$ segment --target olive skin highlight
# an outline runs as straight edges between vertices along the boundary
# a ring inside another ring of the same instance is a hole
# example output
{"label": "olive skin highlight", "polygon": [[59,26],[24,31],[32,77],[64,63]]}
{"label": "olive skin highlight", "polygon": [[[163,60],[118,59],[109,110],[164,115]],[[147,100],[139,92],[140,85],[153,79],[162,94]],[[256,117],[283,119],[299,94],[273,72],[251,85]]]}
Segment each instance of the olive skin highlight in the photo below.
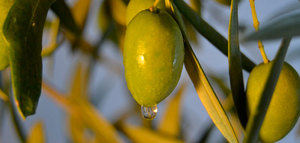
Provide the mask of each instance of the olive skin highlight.
{"label": "olive skin highlight", "polygon": [[158,10],[154,12],[150,12],[149,10],[145,10],[137,14],[127,27],[125,38],[125,46],[123,55],[124,60],[123,61],[125,68],[125,76],[128,88],[138,104],[148,107],[154,106],[164,99],[173,91],[177,84],[181,74],[183,65],[184,53],[183,39],[179,27],[173,18],[166,12],[162,10]]}
{"label": "olive skin highlight", "polygon": [[[300,106],[300,81],[299,76],[295,69],[290,65],[288,63],[284,63],[276,86],[267,112],[260,131],[260,139],[264,142],[275,142],[281,139],[289,133],[289,132],[294,126],[299,116]],[[260,97],[262,93],[267,79],[272,66],[273,62],[270,62],[266,64],[261,64],[254,68],[251,72],[248,80],[247,89],[247,96],[250,115],[254,113]]]}

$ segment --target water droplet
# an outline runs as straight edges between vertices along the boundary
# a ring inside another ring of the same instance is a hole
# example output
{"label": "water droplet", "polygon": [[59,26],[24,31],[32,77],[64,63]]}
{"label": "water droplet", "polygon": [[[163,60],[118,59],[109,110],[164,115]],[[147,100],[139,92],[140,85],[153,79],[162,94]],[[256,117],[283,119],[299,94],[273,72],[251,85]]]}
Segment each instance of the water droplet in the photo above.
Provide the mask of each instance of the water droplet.
{"label": "water droplet", "polygon": [[157,106],[155,105],[150,107],[142,106],[141,105],[141,110],[144,118],[152,120],[153,119],[156,117],[158,110],[157,111]]}
{"label": "water droplet", "polygon": [[32,26],[35,27],[36,23],[35,25],[35,21],[34,23],[33,21]]}

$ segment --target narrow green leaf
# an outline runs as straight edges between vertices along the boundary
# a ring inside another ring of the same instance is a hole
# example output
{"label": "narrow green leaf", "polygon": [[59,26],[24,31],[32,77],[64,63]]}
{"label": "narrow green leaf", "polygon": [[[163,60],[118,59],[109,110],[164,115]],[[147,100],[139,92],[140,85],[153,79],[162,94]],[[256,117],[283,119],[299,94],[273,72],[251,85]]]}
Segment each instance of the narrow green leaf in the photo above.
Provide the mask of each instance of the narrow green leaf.
{"label": "narrow green leaf", "polygon": [[247,35],[247,36],[243,39],[247,41],[258,40],[268,40],[281,38],[286,37],[300,36],[300,26],[299,28],[300,22],[300,11],[299,11],[286,15],[282,16],[271,21],[263,25],[257,32],[253,32]]}
{"label": "narrow green leaf", "polygon": [[[219,33],[211,26],[205,21],[195,12],[182,0],[174,0],[175,5],[177,6],[179,10],[188,21],[194,26],[197,31],[201,34],[218,49],[225,55],[227,56],[228,54],[228,41]],[[242,55],[242,64],[243,68],[249,72],[254,68],[255,64],[254,62],[253,62],[249,59],[243,54]]]}
{"label": "narrow green leaf", "polygon": [[6,38],[7,44],[9,48],[9,57],[11,68],[11,75],[12,79],[13,91],[14,95],[18,101],[19,107],[22,113],[21,115],[26,117],[27,116],[34,114],[36,109],[41,92],[42,68],[42,59],[41,55],[42,45],[42,39],[43,29],[47,14],[48,10],[50,6],[55,0],[44,0],[40,1],[34,0],[17,0],[12,7],[9,12],[3,28],[3,32]]}
{"label": "narrow green leaf", "polygon": [[253,143],[257,142],[258,137],[260,129],[267,111],[269,105],[276,85],[284,62],[284,59],[286,55],[289,45],[291,38],[284,38],[282,42],[279,51],[278,51],[271,69],[269,76],[268,76],[266,84],[264,85],[264,89],[262,93],[262,96],[258,96],[260,97],[259,102],[257,108],[254,113],[250,117],[248,125],[247,125],[244,143]]}
{"label": "narrow green leaf", "polygon": [[51,6],[51,10],[58,16],[63,27],[75,35],[79,35],[81,34],[81,30],[77,24],[74,18],[70,9],[67,4],[66,4],[64,0],[56,0]]}
{"label": "narrow green leaf", "polygon": [[247,113],[246,95],[244,91],[244,85],[242,69],[241,58],[241,54],[239,46],[239,40],[238,19],[238,1],[236,0],[232,0],[231,5],[231,9],[229,27],[228,34],[229,32],[228,39],[228,50],[229,56],[228,54],[229,69],[230,81],[232,94],[234,102],[235,105],[237,110],[238,116],[243,126],[246,127],[247,121],[248,120]]}
{"label": "narrow green leaf", "polygon": [[237,138],[235,134],[232,126],[224,110],[210,84],[203,70],[194,53],[190,47],[186,45],[185,52],[185,61],[184,61],[186,69],[193,83],[198,94],[198,95],[211,118],[217,127],[224,136],[229,142],[238,142]]}
{"label": "narrow green leaf", "polygon": [[174,4],[173,7],[175,11],[173,15],[173,16],[179,25],[180,28],[184,39],[185,53],[184,64],[189,76],[192,81],[200,99],[202,102],[212,120],[216,126],[227,140],[232,143],[234,143],[238,142],[238,140],[231,124],[227,115],[214,91],[209,82],[197,58],[192,49],[188,40],[187,39],[186,33],[183,29],[184,25],[181,24],[184,23],[177,20],[180,20],[180,14],[177,9],[177,8]]}

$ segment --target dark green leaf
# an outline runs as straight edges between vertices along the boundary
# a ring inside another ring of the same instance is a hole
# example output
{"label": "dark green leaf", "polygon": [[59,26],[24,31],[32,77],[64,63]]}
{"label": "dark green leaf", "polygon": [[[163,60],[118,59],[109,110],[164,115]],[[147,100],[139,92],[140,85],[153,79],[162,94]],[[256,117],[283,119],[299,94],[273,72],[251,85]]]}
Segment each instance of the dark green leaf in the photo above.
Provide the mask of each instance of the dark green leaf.
{"label": "dark green leaf", "polygon": [[276,85],[281,71],[288,48],[291,40],[290,38],[287,38],[282,41],[279,51],[278,51],[271,68],[270,74],[268,76],[266,84],[265,83],[264,89],[262,93],[262,96],[258,96],[260,97],[258,105],[256,110],[254,110],[258,112],[254,113],[253,112],[253,116],[250,116],[249,122],[247,126],[246,131],[244,142],[247,143],[253,143],[257,142],[258,137],[260,129],[267,111],[269,105]]}
{"label": "dark green leaf", "polygon": [[50,6],[55,0],[17,0],[12,7],[9,12],[3,28],[3,32],[6,38],[9,49],[9,58],[11,67],[11,71],[13,90],[14,95],[18,101],[18,106],[25,117],[34,114],[37,106],[39,97],[41,93],[42,67],[42,60],[41,56],[42,44],[42,39],[43,29],[47,14],[48,10]]}
{"label": "dark green leaf", "polygon": [[228,48],[229,56],[228,54],[229,65],[229,69],[230,81],[233,99],[237,110],[238,115],[242,125],[246,127],[247,120],[248,118],[247,116],[246,95],[244,91],[244,85],[242,69],[241,60],[241,53],[239,48],[238,17],[238,4],[237,0],[232,0],[229,28],[228,35],[229,40],[228,44]]}
{"label": "dark green leaf", "polygon": [[[197,31],[201,34],[210,42],[217,48],[225,55],[227,56],[228,54],[228,41],[219,33],[205,21],[195,12],[182,0],[174,0],[175,5],[177,6],[179,10],[188,21],[194,26]],[[244,55],[242,53],[242,64],[243,68],[249,72],[254,68],[255,64],[256,63],[254,63]]]}
{"label": "dark green leaf", "polygon": [[286,15],[275,19],[265,24],[256,32],[250,33],[243,39],[248,41],[257,40],[263,40],[276,39],[284,37],[288,37],[299,36],[300,34],[300,26],[299,28],[300,22],[300,11],[296,11],[298,12],[294,12],[291,14]]}

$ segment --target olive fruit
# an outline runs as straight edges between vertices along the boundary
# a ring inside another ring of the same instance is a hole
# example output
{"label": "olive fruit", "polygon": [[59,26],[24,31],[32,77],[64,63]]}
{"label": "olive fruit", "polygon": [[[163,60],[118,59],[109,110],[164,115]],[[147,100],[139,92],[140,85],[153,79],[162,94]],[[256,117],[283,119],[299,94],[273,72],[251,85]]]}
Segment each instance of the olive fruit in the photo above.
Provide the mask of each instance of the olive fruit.
{"label": "olive fruit", "polygon": [[3,32],[3,26],[7,15],[14,1],[15,0],[0,0],[0,70],[2,70],[6,68],[9,64],[9,58],[8,53],[9,55],[8,49],[5,42]]}
{"label": "olive fruit", "polygon": [[[260,139],[264,142],[274,142],[279,140],[285,136],[292,129],[296,122],[299,116],[300,100],[300,81],[299,76],[295,69],[290,65],[288,63],[284,63],[276,86],[264,120],[260,132]],[[248,80],[247,87],[247,96],[250,115],[254,113],[259,101],[260,97],[262,93],[269,74],[271,69],[271,67],[274,62],[272,62],[265,64],[261,64],[254,68],[251,72]]]}
{"label": "olive fruit", "polygon": [[[127,7],[126,12],[126,25],[128,25],[131,20],[140,12],[143,10],[150,8],[154,4],[155,0],[130,0],[130,1]],[[159,9],[163,9],[165,7],[164,4],[164,0],[161,0],[157,5],[157,6]]]}
{"label": "olive fruit", "polygon": [[177,84],[181,74],[183,65],[184,53],[183,38],[179,27],[173,18],[165,11],[159,9],[152,12],[148,10],[144,10],[135,16],[127,27],[125,38],[125,43],[123,57],[124,55],[125,76],[127,83],[127,85],[134,99],[141,105],[147,107],[155,106],[169,95],[173,91]]}

